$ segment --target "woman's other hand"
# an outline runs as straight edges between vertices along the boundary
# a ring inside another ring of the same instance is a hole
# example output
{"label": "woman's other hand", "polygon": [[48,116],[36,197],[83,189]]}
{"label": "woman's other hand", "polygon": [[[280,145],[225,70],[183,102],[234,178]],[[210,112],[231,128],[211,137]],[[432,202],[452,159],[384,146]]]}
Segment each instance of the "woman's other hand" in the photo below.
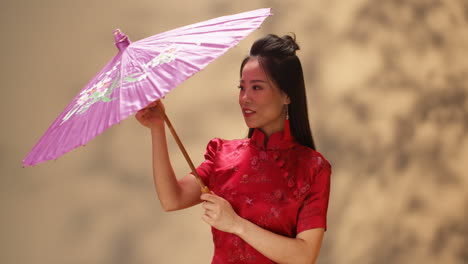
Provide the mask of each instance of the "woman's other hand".
{"label": "woman's other hand", "polygon": [[163,104],[161,100],[157,100],[146,107],[137,112],[135,116],[138,121],[144,126],[150,128],[152,128],[156,126],[160,126],[164,125],[164,121],[165,109]]}
{"label": "woman's other hand", "polygon": [[205,211],[203,215],[202,214],[202,219],[207,223],[218,230],[230,233],[236,233],[241,223],[242,219],[233,209],[229,202],[223,198],[213,193],[208,194],[202,194],[200,198],[204,201],[202,206]]}

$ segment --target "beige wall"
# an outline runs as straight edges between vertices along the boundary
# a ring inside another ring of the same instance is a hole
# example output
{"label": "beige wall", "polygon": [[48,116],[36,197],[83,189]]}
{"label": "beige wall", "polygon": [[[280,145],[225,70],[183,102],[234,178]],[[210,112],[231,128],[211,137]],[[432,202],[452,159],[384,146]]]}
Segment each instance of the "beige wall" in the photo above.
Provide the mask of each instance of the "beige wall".
{"label": "beige wall", "polygon": [[[134,40],[166,30],[218,16],[264,7],[273,7],[275,15],[267,20],[261,29],[170,94],[166,100],[167,110],[195,163],[201,162],[206,144],[211,137],[235,138],[244,137],[246,132],[236,101],[239,63],[253,41],[262,34],[295,32],[302,48],[300,52],[306,76],[312,125],[319,149],[334,165],[333,182],[329,212],[329,227],[319,261],[328,264],[386,263],[468,263],[468,176],[468,87],[468,3],[463,0],[403,0],[231,1],[220,0],[179,1],[109,1],[7,0],[0,3],[1,53],[4,62],[0,65],[3,97],[1,107],[2,126],[0,144],[0,203],[1,207],[0,242],[0,263],[11,264],[34,263],[120,264],[135,263],[209,263],[212,252],[211,231],[200,219],[201,209],[197,207],[176,213],[163,213],[156,198],[151,179],[149,134],[132,118],[113,127],[82,148],[77,149],[59,159],[30,168],[21,168],[21,161],[42,134],[73,97],[116,51],[113,45],[112,30],[118,26]],[[170,145],[175,171],[181,176],[190,170],[171,139]]]}

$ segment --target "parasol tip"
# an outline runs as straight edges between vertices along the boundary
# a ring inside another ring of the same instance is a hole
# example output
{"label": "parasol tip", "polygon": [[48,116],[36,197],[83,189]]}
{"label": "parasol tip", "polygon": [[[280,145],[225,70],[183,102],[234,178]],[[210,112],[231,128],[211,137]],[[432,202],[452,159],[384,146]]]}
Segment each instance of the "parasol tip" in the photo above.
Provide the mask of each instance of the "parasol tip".
{"label": "parasol tip", "polygon": [[119,50],[120,51],[124,50],[130,43],[130,41],[128,37],[119,29],[115,29],[113,32],[114,36],[115,44]]}

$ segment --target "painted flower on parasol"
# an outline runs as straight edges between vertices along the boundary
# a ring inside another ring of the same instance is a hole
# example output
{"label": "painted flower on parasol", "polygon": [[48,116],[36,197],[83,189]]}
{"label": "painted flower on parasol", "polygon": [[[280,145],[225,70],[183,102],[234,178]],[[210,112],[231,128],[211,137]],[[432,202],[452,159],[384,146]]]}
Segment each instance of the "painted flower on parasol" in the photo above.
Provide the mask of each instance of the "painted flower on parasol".
{"label": "painted flower on parasol", "polygon": [[23,161],[23,166],[31,166],[48,160],[55,159],[79,146],[85,145],[89,141],[112,125],[121,121],[154,101],[163,97],[174,88],[191,76],[205,67],[216,58],[220,56],[260,26],[267,17],[271,15],[269,8],[265,8],[217,18],[175,29],[131,43],[128,37],[119,30],[114,31],[115,44],[119,50],[116,56],[101,69],[98,73],[79,93],[51,125]]}

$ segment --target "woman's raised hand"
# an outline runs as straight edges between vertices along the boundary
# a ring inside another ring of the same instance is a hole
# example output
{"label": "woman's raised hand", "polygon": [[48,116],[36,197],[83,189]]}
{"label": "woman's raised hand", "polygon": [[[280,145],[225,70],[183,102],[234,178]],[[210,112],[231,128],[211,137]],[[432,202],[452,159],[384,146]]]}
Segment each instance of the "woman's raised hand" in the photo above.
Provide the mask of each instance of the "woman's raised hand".
{"label": "woman's raised hand", "polygon": [[163,104],[161,100],[157,100],[150,104],[146,107],[137,112],[135,116],[138,121],[144,126],[150,128],[152,128],[158,126],[162,126],[164,125],[164,121],[165,109]]}

